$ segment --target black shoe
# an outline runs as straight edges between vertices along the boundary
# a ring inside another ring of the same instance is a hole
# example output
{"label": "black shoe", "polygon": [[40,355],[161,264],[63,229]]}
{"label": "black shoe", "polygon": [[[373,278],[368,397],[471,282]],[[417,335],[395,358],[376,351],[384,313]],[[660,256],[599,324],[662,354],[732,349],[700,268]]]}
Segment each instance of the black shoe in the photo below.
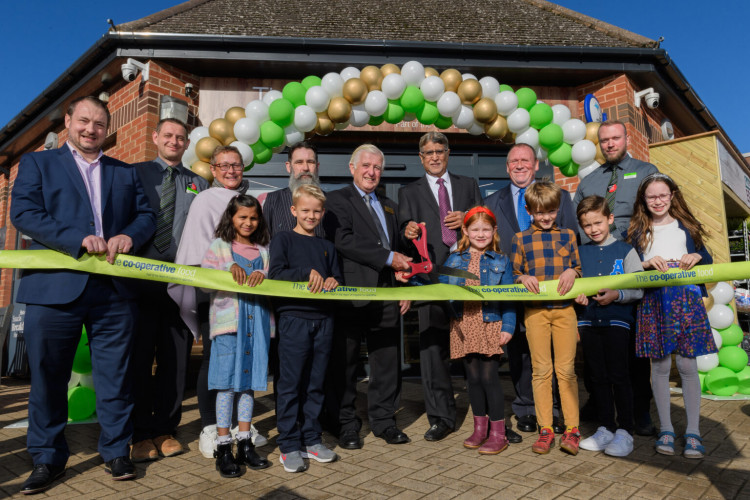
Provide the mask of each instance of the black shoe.
{"label": "black shoe", "polygon": [[214,453],[214,457],[216,458],[216,469],[222,477],[229,478],[235,478],[242,475],[242,471],[239,465],[238,465],[232,452],[232,443],[230,443],[217,445],[217,449]]}
{"label": "black shoe", "polygon": [[237,441],[237,454],[236,461],[240,464],[244,464],[248,467],[254,470],[261,470],[270,467],[271,463],[266,459],[258,455],[255,450],[255,447],[252,443],[251,439],[246,439]]}
{"label": "black shoe", "polygon": [[411,442],[407,435],[395,426],[390,426],[383,431],[378,437],[382,438],[384,440],[389,444],[399,444]]}
{"label": "black shoe", "polygon": [[36,464],[27,480],[22,485],[21,493],[26,494],[35,494],[44,491],[50,487],[54,481],[64,475],[65,466],[57,466],[50,464]]}
{"label": "black shoe", "polygon": [[439,441],[443,439],[452,432],[452,429],[442,421],[441,421],[436,424],[431,426],[429,430],[424,434],[424,439],[428,441]]}
{"label": "black shoe", "polygon": [[508,442],[513,444],[517,444],[522,442],[522,436],[511,429],[512,428],[507,427],[506,428],[505,432]]}
{"label": "black shoe", "polygon": [[135,467],[129,457],[125,456],[121,457],[118,457],[105,463],[105,471],[111,475],[113,480],[119,481],[132,479],[136,477],[136,472]]}
{"label": "black shoe", "polygon": [[657,432],[655,427],[650,417],[650,415],[646,415],[642,420],[636,422],[634,428],[634,433],[640,436],[654,436]]}
{"label": "black shoe", "polygon": [[521,417],[517,417],[517,427],[519,431],[526,432],[537,432],[537,423],[535,415],[525,415]]}
{"label": "black shoe", "polygon": [[560,421],[559,418],[555,417],[554,419],[553,417],[553,423],[552,428],[555,433],[561,435],[565,432],[566,428]]}
{"label": "black shoe", "polygon": [[341,448],[353,450],[354,449],[362,449],[362,444],[357,431],[353,430],[343,430],[340,434],[339,441],[339,445]]}

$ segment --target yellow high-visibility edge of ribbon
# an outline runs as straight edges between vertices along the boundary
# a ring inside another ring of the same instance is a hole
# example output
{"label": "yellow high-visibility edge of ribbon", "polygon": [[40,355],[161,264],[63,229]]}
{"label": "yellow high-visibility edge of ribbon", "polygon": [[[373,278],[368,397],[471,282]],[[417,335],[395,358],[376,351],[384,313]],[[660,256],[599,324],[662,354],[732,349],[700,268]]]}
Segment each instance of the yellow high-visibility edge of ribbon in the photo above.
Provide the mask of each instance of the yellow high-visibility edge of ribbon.
{"label": "yellow high-visibility edge of ribbon", "polygon": [[529,301],[546,301],[572,299],[580,294],[593,295],[603,288],[620,289],[644,288],[705,283],[746,279],[750,278],[750,262],[742,262],[697,266],[689,270],[671,269],[667,272],[651,271],[618,275],[576,279],[572,291],[561,297],[557,292],[557,280],[540,282],[540,294],[532,294],[522,285],[482,286],[461,286],[442,284],[388,288],[376,288],[340,286],[333,291],[316,294],[309,293],[306,282],[298,283],[266,279],[257,287],[242,286],[235,283],[230,272],[169,263],[120,254],[113,265],[107,263],[104,256],[86,254],[78,260],[53,250],[0,250],[0,268],[71,270],[128,278],[144,279],[203,288],[271,296],[336,300],[416,300],[423,301],[446,300],[469,300],[498,301],[518,300]]}

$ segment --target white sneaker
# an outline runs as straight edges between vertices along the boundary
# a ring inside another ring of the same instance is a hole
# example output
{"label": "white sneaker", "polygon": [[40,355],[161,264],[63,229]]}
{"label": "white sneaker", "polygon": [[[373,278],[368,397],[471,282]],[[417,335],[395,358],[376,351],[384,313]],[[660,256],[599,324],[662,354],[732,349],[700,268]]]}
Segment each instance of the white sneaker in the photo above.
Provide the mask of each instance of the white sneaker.
{"label": "white sneaker", "polygon": [[615,434],[613,440],[605,447],[604,453],[611,456],[620,457],[628,456],[633,450],[633,437],[628,432],[623,429],[618,429]]}
{"label": "white sneaker", "polygon": [[202,455],[206,458],[213,459],[216,448],[216,440],[218,436],[216,425],[210,425],[203,428],[200,434],[199,441],[199,449]]}
{"label": "white sneaker", "polygon": [[[269,443],[266,437],[260,434],[253,424],[251,424],[250,432],[250,436],[253,446],[260,447]],[[236,440],[239,429],[239,425],[230,430],[233,440]]]}
{"label": "white sneaker", "polygon": [[580,441],[579,448],[590,451],[603,451],[610,443],[614,439],[615,435],[605,427],[601,426],[597,430],[595,434],[587,438]]}

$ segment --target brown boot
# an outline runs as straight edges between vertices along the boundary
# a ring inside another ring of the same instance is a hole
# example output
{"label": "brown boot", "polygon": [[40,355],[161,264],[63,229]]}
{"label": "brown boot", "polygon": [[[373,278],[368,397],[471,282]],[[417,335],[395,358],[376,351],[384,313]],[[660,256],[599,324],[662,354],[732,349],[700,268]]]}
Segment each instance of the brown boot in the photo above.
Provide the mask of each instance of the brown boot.
{"label": "brown boot", "polygon": [[154,438],[153,442],[156,448],[162,456],[169,457],[178,455],[184,452],[182,445],[171,435],[165,435]]}
{"label": "brown boot", "polygon": [[487,438],[488,434],[488,426],[489,416],[474,416],[474,431],[472,435],[463,442],[464,447],[470,449],[478,449]]}
{"label": "brown boot", "polygon": [[490,427],[489,436],[483,445],[479,448],[478,452],[481,454],[498,454],[508,447],[508,441],[505,434],[505,423],[503,419],[499,421],[490,421]]}
{"label": "brown boot", "polygon": [[156,460],[159,456],[158,452],[151,439],[146,439],[135,443],[131,447],[131,460],[134,462],[146,462]]}

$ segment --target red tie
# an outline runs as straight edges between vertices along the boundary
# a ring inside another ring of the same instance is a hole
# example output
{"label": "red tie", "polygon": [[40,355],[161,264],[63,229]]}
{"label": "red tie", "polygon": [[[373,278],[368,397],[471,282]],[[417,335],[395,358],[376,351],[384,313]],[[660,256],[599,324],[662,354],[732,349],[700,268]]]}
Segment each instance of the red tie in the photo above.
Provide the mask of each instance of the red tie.
{"label": "red tie", "polygon": [[439,187],[438,189],[439,211],[441,222],[441,234],[443,243],[449,247],[450,247],[458,240],[455,231],[445,226],[444,220],[448,213],[452,211],[450,203],[450,200],[447,189],[444,184],[445,183],[444,179],[440,178],[437,181]]}

